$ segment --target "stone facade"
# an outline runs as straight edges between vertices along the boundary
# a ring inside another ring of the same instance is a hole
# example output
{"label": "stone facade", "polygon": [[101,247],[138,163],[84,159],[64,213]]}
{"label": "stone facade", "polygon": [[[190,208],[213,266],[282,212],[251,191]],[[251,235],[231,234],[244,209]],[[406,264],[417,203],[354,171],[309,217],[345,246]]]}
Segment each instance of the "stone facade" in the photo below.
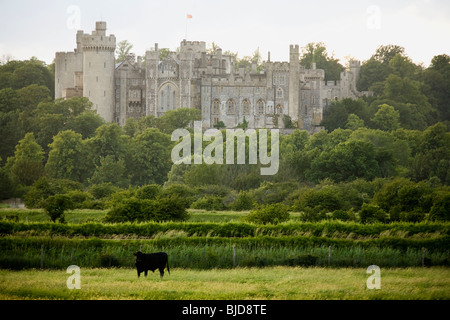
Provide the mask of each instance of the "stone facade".
{"label": "stone facade", "polygon": [[316,69],[315,64],[308,70],[299,64],[299,45],[291,45],[289,49],[290,57],[289,62],[270,62],[270,52],[267,61],[263,62],[262,70],[258,72],[256,62],[247,68],[234,65],[232,56],[223,54],[220,48],[213,53],[207,53],[205,42],[183,40],[177,52],[171,52],[161,61],[158,44],[143,57],[130,56],[123,62],[114,65],[115,35],[106,36],[106,22],[97,22],[96,29],[91,35],[78,31],[77,36],[77,48],[74,52],[56,53],[55,74],[56,98],[68,97],[80,95],[88,97],[94,104],[94,108],[106,120],[124,125],[127,118],[149,115],[159,117],[168,111],[180,108],[196,108],[201,110],[203,127],[209,129],[221,120],[227,128],[234,128],[245,119],[251,128],[284,128],[283,115],[289,116],[294,126],[312,133],[322,130],[320,125],[324,108],[333,100],[345,98],[357,98],[365,94],[356,90],[356,82],[359,76],[360,61],[350,61],[350,69],[342,72],[339,81],[324,81],[324,70]]}

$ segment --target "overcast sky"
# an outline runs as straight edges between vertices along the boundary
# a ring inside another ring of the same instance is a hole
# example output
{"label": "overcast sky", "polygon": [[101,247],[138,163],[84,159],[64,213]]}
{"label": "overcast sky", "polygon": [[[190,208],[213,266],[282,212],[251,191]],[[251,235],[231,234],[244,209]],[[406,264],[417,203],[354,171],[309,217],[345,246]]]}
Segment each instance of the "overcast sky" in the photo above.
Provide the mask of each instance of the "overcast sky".
{"label": "overcast sky", "polygon": [[[48,63],[52,62],[56,51],[72,51],[75,47],[75,36],[78,29],[90,32],[95,29],[95,21],[107,21],[107,34],[114,34],[118,41],[127,40],[134,45],[132,51],[141,56],[158,42],[160,48],[169,48],[174,51],[183,39],[205,41],[209,47],[213,41],[226,51],[238,52],[239,57],[251,55],[258,47],[265,61],[270,50],[272,61],[289,61],[289,44],[298,44],[301,48],[310,42],[324,42],[328,50],[345,65],[348,56],[364,61],[369,58],[379,45],[396,44],[404,47],[408,56],[416,63],[423,63],[428,66],[432,57],[442,53],[450,54],[450,0],[368,0],[352,1],[310,0],[306,1],[292,0],[131,0],[124,1],[70,0],[48,0],[44,1],[28,0],[0,0],[0,59],[8,55],[20,60],[27,59],[33,56]],[[187,19],[186,14],[191,14],[193,19]]]}

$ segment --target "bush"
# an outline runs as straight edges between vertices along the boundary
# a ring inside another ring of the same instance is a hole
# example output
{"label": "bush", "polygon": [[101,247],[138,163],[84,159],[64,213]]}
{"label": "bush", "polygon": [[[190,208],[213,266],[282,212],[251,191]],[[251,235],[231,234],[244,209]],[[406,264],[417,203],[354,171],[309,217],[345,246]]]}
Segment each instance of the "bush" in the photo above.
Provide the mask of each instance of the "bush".
{"label": "bush", "polygon": [[92,200],[93,196],[89,193],[84,191],[76,190],[72,190],[74,191],[70,191],[64,194],[69,197],[73,203],[74,204],[73,208],[75,209],[79,209],[84,208],[85,204],[86,203]]}
{"label": "bush", "polygon": [[96,199],[102,199],[110,197],[111,195],[120,190],[121,189],[115,186],[110,183],[103,183],[101,184],[95,184],[90,186],[89,191],[93,196]]}
{"label": "bush", "polygon": [[336,210],[340,210],[345,208],[345,203],[341,199],[334,188],[326,187],[318,190],[314,189],[307,189],[299,196],[298,200],[294,201],[294,210],[299,211],[303,211],[312,210],[313,213],[323,213],[332,212]]}
{"label": "bush", "polygon": [[194,209],[215,210],[225,210],[227,209],[224,203],[224,199],[222,197],[218,196],[208,195],[210,196],[204,196],[203,198],[199,199],[192,203],[190,207]]}
{"label": "bush", "polygon": [[156,199],[157,200],[139,199],[135,198],[135,197],[124,199],[120,202],[114,202],[111,210],[107,214],[105,220],[108,222],[125,222],[162,221],[182,221],[187,220],[188,216],[186,209],[186,201],[182,198],[174,195],[169,197]]}
{"label": "bush", "polygon": [[361,209],[359,213],[360,221],[362,223],[386,222],[387,216],[384,210],[382,209],[378,206],[365,203],[366,204],[363,204]]}
{"label": "bush", "polygon": [[43,177],[33,183],[33,184],[27,193],[24,198],[24,202],[27,208],[42,208],[44,200],[51,196],[58,194],[63,194],[73,190],[81,190],[82,186],[80,183],[69,180],[63,179],[55,179]]}
{"label": "bush", "polygon": [[348,211],[340,210],[335,210],[332,214],[332,218],[336,220],[347,221],[355,220],[355,215],[353,211],[353,210]]}
{"label": "bush", "polygon": [[50,219],[54,222],[59,219],[59,222],[64,223],[64,212],[74,208],[74,204],[71,198],[66,195],[61,195],[56,195],[48,197],[43,203],[44,210],[47,212],[50,217]]}
{"label": "bush", "polygon": [[430,220],[445,221],[450,221],[450,194],[447,194],[434,202],[430,212],[429,217]]}
{"label": "bush", "polygon": [[245,218],[247,221],[259,224],[276,224],[287,221],[289,218],[289,208],[282,204],[271,204],[267,205],[263,205],[259,207],[255,210],[250,211],[250,212]]}
{"label": "bush", "polygon": [[189,208],[191,204],[195,201],[196,192],[190,188],[184,185],[178,184],[172,184],[167,187],[162,189],[160,197],[163,198],[167,198],[175,195],[181,198],[185,201],[186,208]]}
{"label": "bush", "polygon": [[155,184],[151,184],[151,185],[144,186],[140,188],[136,191],[136,197],[139,199],[144,199],[153,200],[157,198],[160,194],[162,189],[160,185]]}
{"label": "bush", "polygon": [[236,199],[230,206],[231,209],[237,211],[249,210],[253,209],[254,205],[253,203],[253,199],[249,194],[248,192],[242,191],[241,191]]}

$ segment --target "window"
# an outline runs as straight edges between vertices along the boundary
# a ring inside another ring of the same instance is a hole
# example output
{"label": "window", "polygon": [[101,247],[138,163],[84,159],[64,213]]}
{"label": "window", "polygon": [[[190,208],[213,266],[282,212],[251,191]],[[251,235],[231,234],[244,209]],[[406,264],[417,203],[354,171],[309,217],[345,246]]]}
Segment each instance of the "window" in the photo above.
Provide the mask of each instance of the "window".
{"label": "window", "polygon": [[159,108],[161,111],[168,110],[175,110],[177,107],[177,90],[176,86],[171,83],[166,83],[168,84],[163,85],[160,90],[159,93],[160,99],[159,104]]}
{"label": "window", "polygon": [[259,114],[264,114],[265,103],[264,102],[261,98],[259,101],[258,99],[257,105],[257,109]]}
{"label": "window", "polygon": [[242,103],[243,113],[244,114],[250,114],[250,103],[248,99],[244,99]]}
{"label": "window", "polygon": [[214,114],[219,114],[220,112],[220,101],[216,99],[213,101],[213,105],[212,112]]}
{"label": "window", "polygon": [[233,99],[229,99],[227,102],[227,114],[234,114],[235,112],[235,103]]}
{"label": "window", "polygon": [[279,105],[276,106],[276,113],[279,114],[283,114],[283,106],[279,104]]}
{"label": "window", "polygon": [[285,76],[280,76],[279,79],[279,83],[280,85],[284,85],[285,83]]}
{"label": "window", "polygon": [[278,87],[276,95],[278,99],[279,98],[283,98],[283,91],[280,87],[279,89]]}

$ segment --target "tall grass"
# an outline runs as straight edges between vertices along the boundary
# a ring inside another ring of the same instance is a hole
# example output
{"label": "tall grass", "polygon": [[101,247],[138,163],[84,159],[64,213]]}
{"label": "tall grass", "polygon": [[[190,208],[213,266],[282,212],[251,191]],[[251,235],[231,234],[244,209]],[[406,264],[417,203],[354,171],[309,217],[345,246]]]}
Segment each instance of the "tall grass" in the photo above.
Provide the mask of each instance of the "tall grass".
{"label": "tall grass", "polygon": [[[372,264],[385,267],[406,267],[422,265],[422,248],[409,248],[405,250],[387,247],[365,246],[332,247],[328,246],[280,246],[267,244],[263,245],[257,245],[243,241],[239,242],[229,242],[216,243],[207,238],[183,242],[163,241],[127,240],[107,240],[93,239],[86,240],[59,238],[19,239],[5,238],[1,240],[0,267],[12,269],[33,268],[40,268],[42,262],[44,268],[65,268],[72,264],[85,267],[134,267],[133,253],[141,249],[144,252],[152,252],[165,251],[169,256],[169,263],[171,267],[200,269],[246,267],[291,266],[366,267]],[[450,265],[449,250],[427,250],[425,256],[427,265]]]}

